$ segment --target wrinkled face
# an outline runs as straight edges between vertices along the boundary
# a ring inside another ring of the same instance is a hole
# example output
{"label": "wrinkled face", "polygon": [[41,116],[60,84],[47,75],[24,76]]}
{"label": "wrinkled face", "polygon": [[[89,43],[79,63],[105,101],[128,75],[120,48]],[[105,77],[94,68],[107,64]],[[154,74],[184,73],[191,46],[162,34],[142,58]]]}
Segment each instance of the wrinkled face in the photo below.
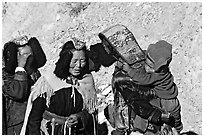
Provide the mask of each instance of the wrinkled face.
{"label": "wrinkled face", "polygon": [[146,72],[151,72],[149,73],[154,72],[156,71],[153,69],[153,67],[154,65],[152,61],[149,60],[151,59],[146,58],[145,68]]}
{"label": "wrinkled face", "polygon": [[73,51],[73,56],[71,60],[70,65],[69,72],[72,74],[70,75],[76,76],[80,75],[82,71],[86,64],[86,60],[84,51],[80,50],[79,51],[75,50],[77,51]]}

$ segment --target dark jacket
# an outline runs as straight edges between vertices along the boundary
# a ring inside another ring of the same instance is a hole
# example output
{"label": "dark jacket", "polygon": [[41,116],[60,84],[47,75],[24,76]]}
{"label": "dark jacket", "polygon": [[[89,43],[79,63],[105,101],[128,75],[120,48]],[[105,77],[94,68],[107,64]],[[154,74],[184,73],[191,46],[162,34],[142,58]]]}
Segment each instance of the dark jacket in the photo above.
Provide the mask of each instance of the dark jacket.
{"label": "dark jacket", "polygon": [[133,80],[135,82],[140,85],[152,85],[154,86],[153,90],[155,91],[157,96],[164,99],[168,99],[175,98],[178,94],[178,89],[176,85],[173,80],[173,76],[169,70],[165,72],[159,73],[147,73],[145,69],[143,67],[140,69],[131,69],[128,73],[128,74]]}
{"label": "dark jacket", "polygon": [[23,102],[27,100],[29,96],[30,92],[31,85],[35,84],[34,83],[34,81],[25,73],[27,72],[21,72],[20,71],[16,72],[13,76],[10,76],[8,75],[3,78],[4,80],[3,79],[4,84],[2,88],[3,88],[3,94],[7,97],[15,101],[19,102]]}
{"label": "dark jacket", "polygon": [[[27,75],[26,72],[21,72],[19,71],[14,74],[15,75],[10,75],[3,69],[2,68],[3,79],[3,83],[2,87],[3,93],[2,100],[3,98],[3,111],[3,117],[2,121],[3,127],[3,134],[10,134],[8,135],[15,134],[20,134],[20,131],[23,123],[24,117],[25,112],[26,108],[27,101],[30,93],[30,89],[33,84],[34,84],[35,80],[32,79],[31,76]],[[39,72],[35,73],[39,75],[38,76],[39,78],[40,74]]]}
{"label": "dark jacket", "polygon": [[[78,114],[80,117],[79,122],[76,128],[75,134],[93,134],[93,125],[90,125],[93,123],[91,114],[89,114],[86,110],[82,110],[83,106],[83,100],[81,95],[75,88],[75,95],[76,99],[75,106],[74,105],[73,99],[71,97],[72,92],[72,88],[70,87],[68,88],[64,88],[57,91],[55,91],[55,95],[52,96],[50,100],[50,104],[48,108],[46,105],[46,99],[42,97],[38,97],[33,103],[33,106],[30,114],[29,117],[26,130],[26,134],[34,135],[38,135],[41,134],[40,130],[41,122],[43,118],[43,114],[45,110],[46,110],[59,116],[66,117],[70,116],[72,114]],[[57,135],[63,135],[63,126],[65,125],[60,125],[60,124],[55,126],[55,130],[54,134]],[[47,122],[48,133],[51,134],[51,122]]]}

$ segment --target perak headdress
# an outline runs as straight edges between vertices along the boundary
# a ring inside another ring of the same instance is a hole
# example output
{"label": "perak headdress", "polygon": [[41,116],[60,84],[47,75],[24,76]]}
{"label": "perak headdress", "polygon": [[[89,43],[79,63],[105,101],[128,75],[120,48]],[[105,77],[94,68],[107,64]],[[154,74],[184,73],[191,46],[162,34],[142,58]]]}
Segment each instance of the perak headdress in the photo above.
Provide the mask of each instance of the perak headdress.
{"label": "perak headdress", "polygon": [[79,50],[86,46],[86,43],[82,41],[75,37],[73,37],[72,40],[74,44],[75,49]]}
{"label": "perak headdress", "polygon": [[110,54],[111,54],[120,60],[121,59],[134,67],[136,67],[141,64],[140,63],[138,63],[145,59],[145,55],[144,53],[138,44],[133,34],[127,27],[123,25],[118,24],[114,26],[112,26],[99,33],[99,37],[102,41],[105,40],[109,43],[109,47],[108,47],[111,52]]}
{"label": "perak headdress", "polygon": [[12,40],[15,44],[19,45],[23,45],[27,43],[28,43],[29,40],[27,36],[25,35],[21,36],[20,36]]}

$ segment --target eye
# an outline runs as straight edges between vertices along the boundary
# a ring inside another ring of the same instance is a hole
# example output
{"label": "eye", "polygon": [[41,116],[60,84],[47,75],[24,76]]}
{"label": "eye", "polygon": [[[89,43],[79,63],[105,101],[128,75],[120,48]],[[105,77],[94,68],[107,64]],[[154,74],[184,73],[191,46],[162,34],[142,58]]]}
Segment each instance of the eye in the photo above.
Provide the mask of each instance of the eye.
{"label": "eye", "polygon": [[81,63],[86,63],[86,61],[87,60],[83,59],[82,58]]}
{"label": "eye", "polygon": [[76,63],[77,61],[78,60],[75,59],[71,60],[71,63]]}

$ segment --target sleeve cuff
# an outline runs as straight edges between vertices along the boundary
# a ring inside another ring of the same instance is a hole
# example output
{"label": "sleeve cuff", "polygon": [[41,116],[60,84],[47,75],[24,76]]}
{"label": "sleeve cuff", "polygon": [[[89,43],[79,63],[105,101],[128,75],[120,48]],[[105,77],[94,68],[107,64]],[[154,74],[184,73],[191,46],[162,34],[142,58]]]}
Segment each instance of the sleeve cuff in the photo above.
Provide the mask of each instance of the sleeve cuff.
{"label": "sleeve cuff", "polygon": [[18,67],[15,69],[15,73],[19,71],[21,71],[26,72],[24,68],[22,67]]}

